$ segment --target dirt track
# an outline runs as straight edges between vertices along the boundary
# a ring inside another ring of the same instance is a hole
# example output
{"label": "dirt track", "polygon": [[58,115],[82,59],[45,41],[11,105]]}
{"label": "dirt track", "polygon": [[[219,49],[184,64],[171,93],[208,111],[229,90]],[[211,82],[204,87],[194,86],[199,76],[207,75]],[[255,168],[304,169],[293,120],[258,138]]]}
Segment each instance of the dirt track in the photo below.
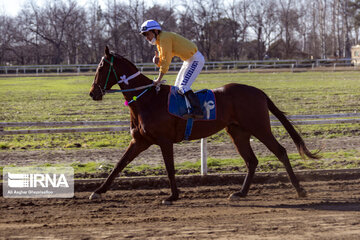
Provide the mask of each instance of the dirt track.
{"label": "dirt track", "polygon": [[[230,193],[239,189],[240,185],[181,187],[181,199],[172,206],[164,206],[159,203],[170,193],[168,189],[113,190],[104,195],[102,201],[89,202],[89,192],[77,192],[74,199],[10,199],[0,198],[0,238],[20,239],[29,238],[45,238],[94,239],[102,238],[117,239],[287,239],[360,239],[360,179],[357,177],[345,178],[338,180],[316,181],[303,181],[303,185],[308,192],[308,197],[303,199],[297,198],[294,190],[287,181],[281,181],[253,184],[248,197],[238,202],[230,202],[226,199]],[[314,174],[320,179],[320,172]]]}
{"label": "dirt track", "polygon": [[[19,166],[36,164],[51,163],[69,163],[78,162],[85,163],[90,161],[99,162],[116,163],[127,149],[125,148],[120,149],[116,148],[104,148],[100,149],[51,150],[22,150],[0,151],[0,166],[5,166],[11,164]],[[360,149],[359,142],[360,136],[354,136],[352,137],[342,137],[326,139],[306,139],[307,145],[313,150],[320,148],[324,152],[334,152],[348,149],[353,150]],[[189,142],[181,144],[174,144],[175,159],[175,163],[180,163],[186,161],[196,161],[200,159],[200,144],[196,142]],[[208,156],[215,158],[241,158],[229,138],[226,143],[208,143]],[[159,147],[154,145],[139,155],[132,163],[136,165],[144,164],[153,165],[163,165],[163,159]],[[258,156],[272,155],[263,144],[253,140],[251,144],[254,151]],[[287,149],[288,153],[297,153],[296,148],[291,139],[281,140],[281,144]]]}

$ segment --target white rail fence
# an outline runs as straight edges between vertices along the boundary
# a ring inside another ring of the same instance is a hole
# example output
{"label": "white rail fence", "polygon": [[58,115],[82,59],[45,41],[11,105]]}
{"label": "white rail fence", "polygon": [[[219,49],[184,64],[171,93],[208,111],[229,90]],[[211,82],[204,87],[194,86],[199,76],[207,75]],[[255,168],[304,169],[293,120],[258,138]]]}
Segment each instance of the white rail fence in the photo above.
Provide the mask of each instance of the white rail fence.
{"label": "white rail fence", "polygon": [[[247,61],[220,61],[206,62],[204,66],[204,71],[213,70],[246,70],[250,72],[254,69],[289,68],[292,72],[296,68],[307,68],[314,69],[318,67],[325,67],[330,68],[335,71],[337,67],[348,66],[353,66],[350,59],[318,59],[316,60],[269,60]],[[33,74],[37,75],[46,74],[57,74],[59,75],[65,73],[78,75],[86,73],[94,73],[98,65],[96,64],[74,64],[72,65],[39,65],[17,66],[0,66],[0,75],[14,75],[18,76],[22,74]],[[159,69],[152,63],[137,63],[136,66],[143,72],[157,71]],[[176,71],[180,69],[183,64],[180,62],[173,62],[170,66],[170,70]],[[354,68],[358,68],[355,65]]]}
{"label": "white rail fence", "polygon": [[[93,132],[118,131],[129,131],[129,121],[78,121],[76,122],[0,122],[0,135],[29,134],[59,133]],[[352,123],[350,124],[360,123],[360,113],[345,113],[343,114],[311,115],[293,115],[287,117],[296,125],[332,124],[337,124]],[[201,175],[207,175],[207,143],[206,139],[201,139]],[[275,117],[271,116],[271,126],[280,126],[281,124]],[[45,127],[45,129],[25,129],[5,130],[5,128],[18,128]],[[83,127],[85,126],[98,126],[96,127]],[[70,128],[63,128],[65,127],[72,127]]]}

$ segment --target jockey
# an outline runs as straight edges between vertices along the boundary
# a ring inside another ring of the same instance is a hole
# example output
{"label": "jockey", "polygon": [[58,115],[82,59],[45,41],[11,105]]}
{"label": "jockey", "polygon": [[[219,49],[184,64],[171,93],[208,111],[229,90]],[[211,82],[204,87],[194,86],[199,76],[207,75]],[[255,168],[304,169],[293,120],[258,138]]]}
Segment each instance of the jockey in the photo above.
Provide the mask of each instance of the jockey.
{"label": "jockey", "polygon": [[187,114],[183,117],[190,118],[203,118],[203,111],[202,113],[199,100],[190,87],[203,68],[205,61],[203,55],[198,50],[197,46],[189,40],[175,33],[162,31],[159,23],[153,20],[146,20],[141,27],[140,32],[147,40],[152,45],[156,45],[158,50],[155,54],[153,61],[159,68],[159,74],[157,80],[154,81],[156,85],[160,83],[163,77],[167,72],[172,59],[175,56],[180,57],[180,59],[184,61],[176,79],[175,84],[179,89],[180,93],[186,96],[189,101],[192,108],[192,111],[190,115]]}

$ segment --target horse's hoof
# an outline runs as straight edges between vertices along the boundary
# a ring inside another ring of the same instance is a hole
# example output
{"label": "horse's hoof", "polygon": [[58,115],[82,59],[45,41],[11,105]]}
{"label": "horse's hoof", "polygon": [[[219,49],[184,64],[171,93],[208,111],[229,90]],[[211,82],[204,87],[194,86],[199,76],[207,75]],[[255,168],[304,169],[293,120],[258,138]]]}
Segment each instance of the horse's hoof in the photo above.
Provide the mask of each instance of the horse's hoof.
{"label": "horse's hoof", "polygon": [[241,199],[241,198],[238,194],[235,193],[231,194],[228,198],[228,200],[233,201],[237,201]]}
{"label": "horse's hoof", "polygon": [[163,200],[162,203],[164,205],[172,205],[173,203],[173,201],[167,200]]}
{"label": "horse's hoof", "polygon": [[307,197],[307,194],[305,190],[303,189],[302,189],[298,192],[298,196],[299,198],[303,198]]}
{"label": "horse's hoof", "polygon": [[240,192],[234,192],[236,193],[232,193],[228,198],[228,200],[233,201],[237,201],[247,196]]}
{"label": "horse's hoof", "polygon": [[99,194],[94,192],[90,195],[89,200],[92,200],[101,199],[101,194]]}

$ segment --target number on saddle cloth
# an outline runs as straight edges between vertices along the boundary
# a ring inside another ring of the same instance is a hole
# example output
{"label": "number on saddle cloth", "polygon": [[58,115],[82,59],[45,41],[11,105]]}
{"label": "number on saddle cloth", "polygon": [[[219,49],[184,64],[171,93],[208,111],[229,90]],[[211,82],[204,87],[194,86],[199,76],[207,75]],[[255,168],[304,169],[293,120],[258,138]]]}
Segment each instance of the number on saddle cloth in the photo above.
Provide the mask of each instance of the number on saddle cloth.
{"label": "number on saddle cloth", "polygon": [[[214,94],[212,91],[207,89],[204,89],[199,91],[195,92],[200,101],[200,105],[202,106],[202,110],[205,114],[204,115],[204,119],[198,119],[202,121],[205,120],[215,120],[216,118],[216,102]],[[183,118],[182,116],[187,113],[188,113],[188,107],[184,96],[178,93],[178,88],[174,86],[172,86],[169,94],[168,105],[168,109],[169,113],[178,117]]]}

